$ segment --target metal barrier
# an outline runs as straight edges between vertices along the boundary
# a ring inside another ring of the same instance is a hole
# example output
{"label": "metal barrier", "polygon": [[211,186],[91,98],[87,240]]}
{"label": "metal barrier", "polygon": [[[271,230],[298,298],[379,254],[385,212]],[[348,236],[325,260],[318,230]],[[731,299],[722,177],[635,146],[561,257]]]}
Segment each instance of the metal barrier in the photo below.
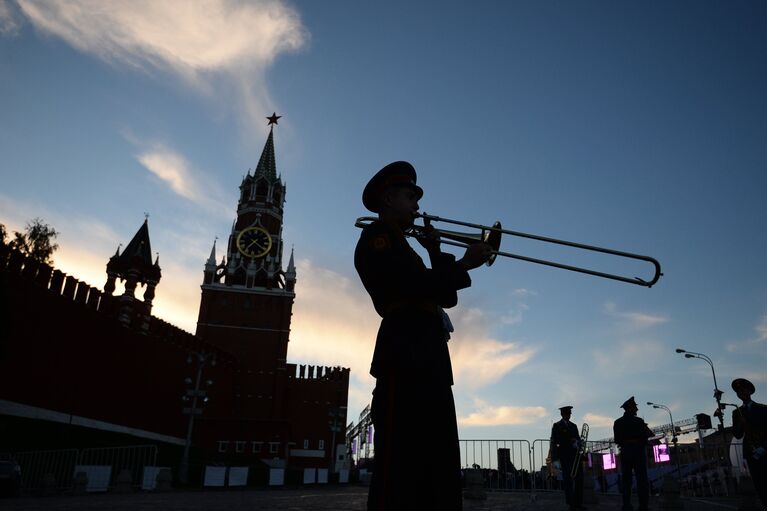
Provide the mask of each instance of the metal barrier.
{"label": "metal barrier", "polygon": [[78,452],[75,448],[64,450],[53,450],[20,452],[15,454],[14,458],[21,468],[22,480],[22,487],[26,490],[40,490],[47,486],[52,490],[63,490],[71,487],[74,475],[74,469],[77,464]]}
{"label": "metal barrier", "polygon": [[[592,487],[595,492],[602,493],[620,493],[617,463],[616,448],[615,444],[603,442],[587,442],[584,470],[584,487]],[[535,439],[532,445],[532,458],[536,473],[534,479],[536,491],[562,491],[562,477],[558,469],[552,463],[547,463],[550,453],[550,439]]]}
{"label": "metal barrier", "polygon": [[93,448],[85,449],[80,453],[78,465],[83,466],[111,466],[111,477],[109,486],[113,487],[117,478],[123,470],[128,470],[131,475],[131,485],[136,488],[141,488],[144,466],[156,466],[157,454],[157,445],[140,445],[135,446],[104,448]]}
{"label": "metal barrier", "polygon": [[531,450],[529,441],[525,440],[460,440],[459,445],[462,467],[482,470],[484,485],[487,490],[496,491],[532,491],[534,485],[531,479],[532,475]]}
{"label": "metal barrier", "polygon": [[75,449],[17,452],[13,457],[21,468],[22,486],[25,491],[48,490],[62,491],[73,488],[75,474],[79,467],[88,466],[110,467],[109,487],[114,487],[116,480],[122,471],[127,469],[131,475],[131,486],[141,488],[144,468],[156,465],[157,445],[141,445],[136,446],[85,449],[79,452]]}

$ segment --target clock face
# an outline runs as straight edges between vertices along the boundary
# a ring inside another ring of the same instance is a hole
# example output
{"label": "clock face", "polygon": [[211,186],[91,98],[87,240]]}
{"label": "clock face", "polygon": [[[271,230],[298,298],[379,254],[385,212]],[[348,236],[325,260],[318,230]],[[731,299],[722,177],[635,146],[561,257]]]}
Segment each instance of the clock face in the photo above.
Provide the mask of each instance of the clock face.
{"label": "clock face", "polygon": [[270,250],[272,246],[272,240],[270,234],[263,227],[248,227],[239,233],[236,240],[236,245],[239,251],[247,257],[254,258],[259,258],[265,256]]}

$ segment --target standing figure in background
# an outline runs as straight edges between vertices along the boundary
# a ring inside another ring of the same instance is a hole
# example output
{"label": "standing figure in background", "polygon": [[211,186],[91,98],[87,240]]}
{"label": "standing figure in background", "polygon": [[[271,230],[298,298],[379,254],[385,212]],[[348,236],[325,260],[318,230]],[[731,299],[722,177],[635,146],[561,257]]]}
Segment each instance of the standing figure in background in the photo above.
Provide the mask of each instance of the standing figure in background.
{"label": "standing figure in background", "polygon": [[566,502],[571,510],[586,509],[582,506],[583,492],[583,470],[579,466],[575,478],[571,477],[573,466],[576,462],[577,455],[582,446],[580,445],[581,439],[576,425],[570,421],[573,406],[564,406],[559,408],[562,419],[553,425],[550,440],[552,461],[560,460]]}
{"label": "standing figure in background", "polygon": [[[378,215],[378,219],[364,228],[355,250],[354,263],[361,280],[382,320],[378,332],[370,373],[377,379],[370,410],[374,426],[375,462],[368,498],[368,510],[414,510],[435,509],[452,511],[462,509],[459,449],[456,416],[452,391],[453,377],[447,342],[452,326],[444,309],[457,305],[457,290],[471,286],[468,271],[481,265],[489,259],[492,248],[484,243],[470,244],[461,260],[440,251],[439,231],[427,225],[418,241],[428,252],[431,264],[429,269],[406,240],[405,232],[413,226],[423,191],[416,183],[416,171],[408,162],[398,161],[385,166],[367,183],[362,198],[365,207]],[[418,427],[428,425],[429,448],[427,458],[412,457],[419,448]],[[428,459],[425,464],[417,459]]]}
{"label": "standing figure in background", "polygon": [[767,406],[751,400],[751,395],[756,392],[754,385],[747,379],[740,378],[733,380],[731,386],[742,403],[732,414],[732,428],[733,436],[738,439],[743,438],[743,451],[753,483],[765,508],[767,508]]}
{"label": "standing figure in background", "polygon": [[631,502],[631,496],[633,484],[632,475],[636,477],[639,503],[639,511],[647,511],[649,498],[649,487],[648,483],[646,446],[648,445],[648,438],[652,437],[653,433],[642,419],[636,416],[638,408],[633,396],[621,405],[624,410],[624,415],[615,421],[613,426],[615,443],[620,447],[621,475],[622,483],[623,511],[629,511],[633,509]]}

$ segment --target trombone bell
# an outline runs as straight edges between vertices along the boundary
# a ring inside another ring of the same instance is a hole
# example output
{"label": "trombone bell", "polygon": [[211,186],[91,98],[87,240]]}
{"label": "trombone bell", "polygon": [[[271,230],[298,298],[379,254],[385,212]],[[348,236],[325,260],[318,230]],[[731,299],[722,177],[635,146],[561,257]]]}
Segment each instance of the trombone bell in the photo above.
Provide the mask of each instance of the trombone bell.
{"label": "trombone bell", "polygon": [[[492,254],[486,263],[487,266],[491,266],[495,261],[500,252],[499,252],[502,234],[501,222],[496,221],[490,229],[484,229],[479,234],[475,234],[452,231],[447,230],[435,229],[439,234],[441,238],[445,238],[458,243],[448,243],[457,246],[467,246],[481,242],[486,243],[492,247]],[[422,228],[419,226],[414,226],[411,230],[417,236],[422,234]]]}

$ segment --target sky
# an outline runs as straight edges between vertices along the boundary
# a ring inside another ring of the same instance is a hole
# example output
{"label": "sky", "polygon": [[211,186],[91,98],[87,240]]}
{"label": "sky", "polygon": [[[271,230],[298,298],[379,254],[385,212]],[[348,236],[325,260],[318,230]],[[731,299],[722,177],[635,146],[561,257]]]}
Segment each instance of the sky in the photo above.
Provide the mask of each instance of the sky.
{"label": "sky", "polygon": [[[420,210],[448,218],[488,225],[499,219],[505,228],[652,256],[660,261],[664,275],[652,289],[504,258],[472,272],[472,286],[459,292],[459,306],[448,311],[456,329],[450,342],[460,436],[464,439],[547,439],[560,406],[573,405],[573,421],[590,425],[590,439],[608,438],[623,401],[634,395],[649,425],[668,423],[668,412],[645,406],[647,401],[668,405],[676,421],[715,411],[713,374],[707,362],[674,353],[678,347],[710,356],[726,402],[737,402],[729,382],[744,376],[756,385],[755,401],[767,401],[767,199],[767,4],[757,1],[583,2],[329,1],[60,1],[0,0],[0,221],[12,232],[38,216],[60,232],[54,266],[102,289],[106,279],[105,264],[119,244],[126,245],[148,215],[152,249],[159,253],[162,276],[153,306],[154,314],[188,331],[195,330],[204,265],[215,238],[227,239],[234,219],[242,175],[256,166],[269,131],[266,115],[282,115],[274,134],[277,168],[287,186],[283,238],[295,250],[298,278],[288,358],[290,362],[350,367],[349,421],[369,402],[374,382],[368,371],[379,320],[353,268],[353,250],[360,233],[354,220],[371,214],[362,207],[361,192],[368,179],[389,161],[410,160],[425,191]],[[501,246],[506,251],[649,279],[653,268],[642,262],[593,255],[507,236]],[[439,229],[473,231],[443,223]]]}

